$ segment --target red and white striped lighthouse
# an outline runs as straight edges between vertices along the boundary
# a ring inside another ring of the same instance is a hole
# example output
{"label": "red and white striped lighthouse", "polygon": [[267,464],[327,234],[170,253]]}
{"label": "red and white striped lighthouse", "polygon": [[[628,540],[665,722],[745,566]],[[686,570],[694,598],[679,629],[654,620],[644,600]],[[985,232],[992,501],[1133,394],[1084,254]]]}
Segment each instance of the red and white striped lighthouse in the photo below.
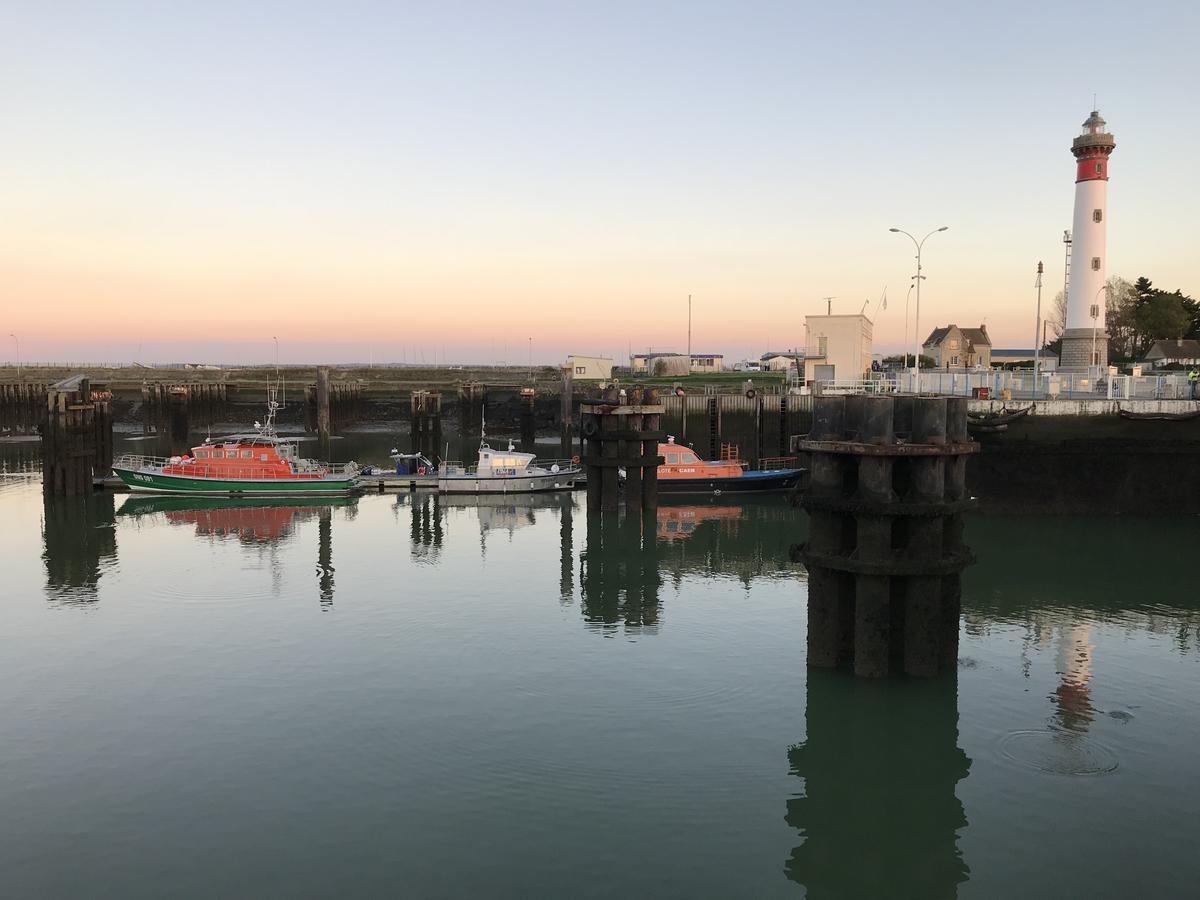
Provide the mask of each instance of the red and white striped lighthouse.
{"label": "red and white striped lighthouse", "polygon": [[1083,125],[1083,132],[1073,140],[1071,150],[1077,161],[1077,171],[1071,251],[1071,266],[1060,365],[1063,369],[1081,371],[1090,366],[1106,366],[1108,359],[1108,337],[1105,331],[1106,240],[1108,163],[1115,146],[1115,137],[1106,130],[1106,121],[1094,109]]}

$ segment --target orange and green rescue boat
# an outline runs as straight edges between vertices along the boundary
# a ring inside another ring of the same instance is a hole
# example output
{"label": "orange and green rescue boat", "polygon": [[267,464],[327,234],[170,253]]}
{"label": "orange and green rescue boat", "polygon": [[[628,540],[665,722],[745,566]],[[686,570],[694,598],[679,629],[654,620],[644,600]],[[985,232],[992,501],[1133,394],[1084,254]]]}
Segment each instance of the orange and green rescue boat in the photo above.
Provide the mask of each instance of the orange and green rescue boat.
{"label": "orange and green rescue boat", "polygon": [[295,439],[279,438],[272,425],[277,405],[273,398],[269,401],[267,421],[253,432],[206,440],[188,454],[166,458],[125,456],[114,462],[113,471],[132,491],[154,493],[274,497],[283,496],[346,496],[357,491],[358,466],[353,463],[336,466],[300,457]]}

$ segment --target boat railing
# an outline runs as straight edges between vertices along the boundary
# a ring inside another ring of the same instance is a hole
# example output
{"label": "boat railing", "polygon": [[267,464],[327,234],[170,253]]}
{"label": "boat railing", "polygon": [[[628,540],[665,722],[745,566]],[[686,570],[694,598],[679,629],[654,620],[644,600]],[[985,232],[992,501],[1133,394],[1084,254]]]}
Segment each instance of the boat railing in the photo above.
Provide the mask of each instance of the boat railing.
{"label": "boat railing", "polygon": [[260,464],[244,465],[218,465],[208,462],[190,459],[186,462],[177,457],[168,458],[130,454],[125,454],[114,460],[114,467],[135,470],[147,467],[160,469],[164,467],[187,470],[173,473],[202,478],[219,478],[235,480],[264,480],[333,477],[352,477],[360,471],[358,465],[353,462],[339,464],[294,462],[290,469]]}
{"label": "boat railing", "polygon": [[798,458],[795,456],[780,456],[778,457],[762,457],[754,468],[759,471],[786,469],[793,469],[798,468]]}
{"label": "boat railing", "polygon": [[[447,460],[442,463],[436,472],[441,476],[469,476],[478,474],[478,465],[464,465],[461,461],[453,460]],[[529,462],[529,467],[551,471],[556,464],[560,471],[581,468],[580,463],[569,460],[547,459],[534,459]],[[527,468],[499,467],[492,467],[490,474],[494,476],[501,476],[506,475],[517,476],[527,471]]]}

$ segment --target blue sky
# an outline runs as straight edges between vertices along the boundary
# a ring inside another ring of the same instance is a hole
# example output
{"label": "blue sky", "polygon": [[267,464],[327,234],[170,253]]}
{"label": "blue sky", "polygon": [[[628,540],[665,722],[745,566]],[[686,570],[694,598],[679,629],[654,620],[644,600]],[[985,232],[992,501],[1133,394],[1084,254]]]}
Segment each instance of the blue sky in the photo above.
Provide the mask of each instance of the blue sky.
{"label": "blue sky", "polygon": [[[1034,267],[1043,258],[1049,286],[1062,283],[1062,230],[1070,225],[1074,184],[1069,144],[1096,97],[1117,138],[1109,200],[1109,272],[1200,295],[1192,148],[1200,145],[1192,59],[1200,15],[1185,4],[1090,4],[1087,9],[1019,4],[499,4],[56,3],[8,5],[0,38],[0,110],[8,126],[0,151],[9,209],[0,224],[0,275],[8,318],[28,358],[253,358],[278,335],[284,358],[414,358],[418,353],[485,362],[534,337],[535,358],[683,345],[687,294],[695,295],[695,346],[739,356],[803,342],[803,319],[835,294],[835,311],[856,311],[887,288],[890,302],[875,324],[880,349],[900,346],[912,252],[888,227],[951,228],[928,243],[921,327],[986,320],[998,345],[1032,343]],[[60,323],[94,319],[77,334]]]}

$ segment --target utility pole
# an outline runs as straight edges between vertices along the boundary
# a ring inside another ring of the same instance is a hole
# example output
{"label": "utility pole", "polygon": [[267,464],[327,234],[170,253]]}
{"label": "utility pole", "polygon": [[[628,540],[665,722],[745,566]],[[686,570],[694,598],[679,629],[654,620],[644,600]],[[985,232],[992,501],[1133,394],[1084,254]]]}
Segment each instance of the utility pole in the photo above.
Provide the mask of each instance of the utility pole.
{"label": "utility pole", "polygon": [[1039,338],[1041,334],[1041,319],[1040,314],[1043,270],[1043,263],[1039,261],[1037,267],[1037,274],[1035,284],[1037,292],[1037,309],[1035,321],[1034,391],[1034,396],[1036,399],[1039,380],[1040,358],[1040,346]]}
{"label": "utility pole", "polygon": [[691,343],[692,323],[692,295],[688,294],[688,321],[687,344],[687,355],[688,353],[687,368],[688,374],[690,374],[692,362],[691,357],[692,347]]}

